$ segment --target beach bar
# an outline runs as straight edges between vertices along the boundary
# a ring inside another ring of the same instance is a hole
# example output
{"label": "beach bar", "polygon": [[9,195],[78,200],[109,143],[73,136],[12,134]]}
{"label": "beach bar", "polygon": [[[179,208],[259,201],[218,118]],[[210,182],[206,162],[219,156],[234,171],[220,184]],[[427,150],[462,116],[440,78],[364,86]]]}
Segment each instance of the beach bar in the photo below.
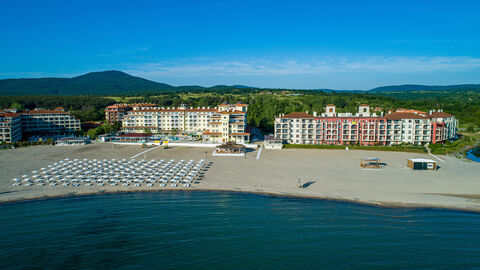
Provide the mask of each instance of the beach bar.
{"label": "beach bar", "polygon": [[238,144],[232,141],[230,141],[220,145],[218,145],[215,150],[213,154],[215,156],[244,156],[246,152],[246,146],[241,144]]}
{"label": "beach bar", "polygon": [[437,168],[437,163],[434,161],[429,159],[425,159],[420,158],[416,159],[408,159],[408,161],[407,165],[410,169],[417,170],[436,170]]}
{"label": "beach bar", "polygon": [[381,166],[380,159],[378,158],[369,157],[367,158],[361,158],[360,166],[363,168],[381,168]]}
{"label": "beach bar", "polygon": [[124,134],[117,136],[115,136],[112,140],[112,141],[117,142],[132,142],[136,143],[141,142],[145,142],[149,140],[149,137],[151,137],[151,134],[133,133],[126,133],[128,134]]}

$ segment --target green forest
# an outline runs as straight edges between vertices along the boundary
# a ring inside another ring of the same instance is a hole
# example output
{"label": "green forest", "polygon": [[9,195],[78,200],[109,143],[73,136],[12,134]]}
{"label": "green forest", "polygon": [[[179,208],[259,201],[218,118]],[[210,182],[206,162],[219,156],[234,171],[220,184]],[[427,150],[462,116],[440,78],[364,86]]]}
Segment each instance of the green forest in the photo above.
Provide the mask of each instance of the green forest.
{"label": "green forest", "polygon": [[240,101],[249,104],[248,115],[248,124],[258,127],[268,133],[273,131],[273,125],[274,117],[281,113],[288,113],[296,111],[323,112],[325,105],[331,103],[336,105],[339,112],[356,112],[358,105],[364,103],[369,104],[372,108],[379,107],[385,112],[398,108],[405,108],[422,110],[441,109],[456,116],[460,121],[461,130],[472,132],[480,130],[480,91],[408,91],[359,93],[339,92],[327,93],[319,91],[289,91],[286,95],[284,90],[261,90],[244,88],[246,89],[208,90],[189,92],[179,92],[164,94],[151,94],[124,96],[100,96],[96,95],[64,96],[47,95],[37,96],[5,96],[0,99],[0,108],[16,107],[18,109],[28,109],[39,108],[52,109],[59,106],[64,107],[83,122],[104,120],[104,108],[109,105],[121,102],[131,103],[140,102],[156,103],[160,106],[179,106],[183,104],[191,107],[215,106],[225,101],[232,103]]}

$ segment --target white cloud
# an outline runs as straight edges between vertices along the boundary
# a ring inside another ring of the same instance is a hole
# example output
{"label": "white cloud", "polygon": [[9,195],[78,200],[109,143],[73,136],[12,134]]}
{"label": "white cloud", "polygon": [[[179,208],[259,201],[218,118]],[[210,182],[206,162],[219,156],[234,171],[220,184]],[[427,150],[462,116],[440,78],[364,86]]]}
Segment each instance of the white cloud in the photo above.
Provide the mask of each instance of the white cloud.
{"label": "white cloud", "polygon": [[466,57],[404,57],[400,56],[394,57],[367,56],[363,57],[328,57],[312,59],[251,59],[245,60],[223,61],[211,59],[193,60],[180,60],[177,62],[166,62],[135,64],[125,65],[124,71],[140,76],[151,78],[174,77],[219,76],[264,76],[275,75],[280,76],[284,75],[319,74],[325,74],[341,72],[366,72],[389,73],[403,73],[449,71],[455,71],[470,70],[480,68],[480,58]]}

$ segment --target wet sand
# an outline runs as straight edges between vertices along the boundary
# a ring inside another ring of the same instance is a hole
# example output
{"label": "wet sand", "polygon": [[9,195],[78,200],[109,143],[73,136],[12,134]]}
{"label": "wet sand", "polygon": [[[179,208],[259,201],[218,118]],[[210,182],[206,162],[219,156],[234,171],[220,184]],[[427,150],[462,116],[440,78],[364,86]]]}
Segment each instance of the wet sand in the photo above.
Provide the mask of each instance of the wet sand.
{"label": "wet sand", "polygon": [[[212,157],[213,148],[195,148],[173,147],[168,149],[158,148],[136,157],[136,159],[195,160],[204,159],[212,164],[205,173],[205,179],[187,189],[192,190],[217,190],[262,193],[274,195],[319,198],[350,201],[376,205],[398,207],[429,207],[459,209],[480,212],[480,163],[469,162],[450,157],[441,157],[445,162],[438,161],[439,171],[412,171],[405,166],[408,158],[433,158],[425,154],[393,152],[294,149],[290,150],[263,150],[260,159],[256,160],[257,152],[249,152],[246,157]],[[62,196],[69,196],[95,193],[170,190],[179,190],[183,188],[160,187],[107,186],[76,187],[68,186],[12,186],[12,179],[57,162],[66,158],[73,159],[127,159],[144,151],[140,146],[104,144],[100,143],[83,146],[60,147],[56,146],[38,146],[0,151],[0,202]],[[380,169],[362,169],[359,165],[360,157],[376,157],[388,165]],[[299,177],[304,183],[309,182],[308,187],[302,189],[297,187]]]}

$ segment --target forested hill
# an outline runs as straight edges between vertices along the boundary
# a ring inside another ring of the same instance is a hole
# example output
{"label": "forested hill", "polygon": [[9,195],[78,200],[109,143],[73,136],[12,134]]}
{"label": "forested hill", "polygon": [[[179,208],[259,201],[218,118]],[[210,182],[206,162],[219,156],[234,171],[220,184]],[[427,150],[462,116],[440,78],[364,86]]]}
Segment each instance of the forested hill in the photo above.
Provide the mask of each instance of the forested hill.
{"label": "forested hill", "polygon": [[177,88],[167,84],[159,83],[130,75],[119,71],[104,71],[102,72],[93,72],[71,78],[49,78],[27,79],[8,79],[0,80],[0,95],[29,95],[33,94],[40,95],[44,94],[63,95],[90,94],[119,94],[150,91],[171,91]]}
{"label": "forested hill", "polygon": [[442,91],[457,90],[480,91],[480,84],[468,84],[452,85],[440,86],[420,85],[408,84],[404,85],[384,86],[371,89],[369,92],[382,92],[405,91]]}

